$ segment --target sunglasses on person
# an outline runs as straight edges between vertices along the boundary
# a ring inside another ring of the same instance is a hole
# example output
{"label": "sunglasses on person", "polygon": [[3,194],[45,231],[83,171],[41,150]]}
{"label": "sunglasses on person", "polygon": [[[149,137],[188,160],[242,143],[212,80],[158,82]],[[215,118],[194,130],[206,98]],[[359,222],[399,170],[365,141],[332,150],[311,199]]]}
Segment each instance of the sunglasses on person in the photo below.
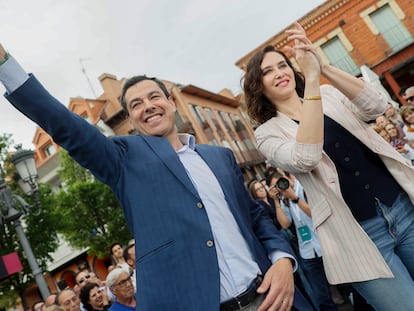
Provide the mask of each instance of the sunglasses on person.
{"label": "sunglasses on person", "polygon": [[85,276],[85,277],[80,279],[79,282],[79,284],[81,284],[86,281],[86,280],[90,278],[90,275],[88,274],[86,275]]}
{"label": "sunglasses on person", "polygon": [[407,98],[406,99],[407,102],[411,102],[414,101],[414,95],[412,96],[411,96]]}

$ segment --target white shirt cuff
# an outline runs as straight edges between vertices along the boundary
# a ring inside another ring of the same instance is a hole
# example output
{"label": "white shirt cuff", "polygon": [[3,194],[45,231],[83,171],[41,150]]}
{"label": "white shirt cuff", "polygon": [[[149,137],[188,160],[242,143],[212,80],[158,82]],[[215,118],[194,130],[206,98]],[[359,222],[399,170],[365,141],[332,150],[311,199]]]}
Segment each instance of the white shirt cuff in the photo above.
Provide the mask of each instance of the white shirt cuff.
{"label": "white shirt cuff", "polygon": [[276,263],[276,261],[282,258],[287,258],[291,259],[294,263],[293,270],[293,272],[296,272],[298,265],[296,259],[291,255],[287,253],[277,250],[273,251],[272,251],[268,256],[272,263],[272,264]]}
{"label": "white shirt cuff", "polygon": [[29,76],[26,72],[11,55],[6,62],[0,66],[0,82],[5,86],[7,93],[11,93],[17,89],[22,85],[28,80]]}

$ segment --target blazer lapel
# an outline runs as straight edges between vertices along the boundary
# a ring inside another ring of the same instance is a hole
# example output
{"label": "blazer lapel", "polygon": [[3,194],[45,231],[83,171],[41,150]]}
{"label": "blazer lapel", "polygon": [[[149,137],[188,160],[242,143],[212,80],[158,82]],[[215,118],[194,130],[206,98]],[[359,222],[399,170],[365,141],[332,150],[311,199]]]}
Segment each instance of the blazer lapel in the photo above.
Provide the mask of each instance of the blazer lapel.
{"label": "blazer lapel", "polygon": [[192,193],[199,199],[199,196],[192,182],[187,174],[186,170],[179,158],[176,152],[166,138],[151,136],[146,136],[142,135],[143,140],[148,144],[155,154],[164,164],[179,181]]}
{"label": "blazer lapel", "polygon": [[[214,151],[212,148],[207,148],[203,145],[196,145],[196,151],[202,158],[207,164],[213,173],[216,177],[219,183],[224,194],[225,198],[232,213],[235,218],[237,223],[240,225],[243,221],[239,211],[236,207],[238,203],[234,201],[233,195],[229,194],[229,189],[233,189],[232,182],[239,182],[236,180],[234,180],[228,176],[228,170],[231,168],[227,168],[223,165],[229,165],[222,158],[222,154]],[[240,229],[244,232],[244,227]]]}

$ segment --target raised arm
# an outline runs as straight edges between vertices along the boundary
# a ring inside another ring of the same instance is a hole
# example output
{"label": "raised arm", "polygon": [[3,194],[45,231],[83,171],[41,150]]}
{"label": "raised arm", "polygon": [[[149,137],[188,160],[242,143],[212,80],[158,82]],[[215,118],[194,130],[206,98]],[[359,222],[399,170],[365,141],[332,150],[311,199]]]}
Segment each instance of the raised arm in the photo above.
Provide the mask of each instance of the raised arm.
{"label": "raised arm", "polygon": [[358,78],[331,65],[327,64],[321,64],[321,70],[322,74],[330,81],[332,85],[340,91],[347,97],[351,100],[355,98],[363,91],[365,83],[364,81]]}
{"label": "raised arm", "polygon": [[120,142],[116,144],[114,140],[106,138],[97,128],[78,115],[72,112],[49,93],[37,80],[33,75],[28,75],[24,69],[20,66],[12,56],[9,56],[4,47],[0,45],[0,81],[5,87],[7,91],[5,95],[6,99],[18,110],[37,124],[49,134],[57,144],[68,150],[70,155],[79,163],[90,170],[99,180],[113,187],[117,181],[122,163],[122,158],[125,153],[126,147]]}
{"label": "raised arm", "polygon": [[286,31],[289,35],[288,39],[294,41],[294,45],[293,48],[288,47],[286,48],[290,53],[294,55],[305,78],[305,86],[302,111],[300,122],[297,132],[296,139],[298,143],[313,144],[321,143],[323,139],[323,114],[320,93],[320,64],[316,50],[313,46],[311,41],[307,37],[305,31],[299,23],[295,23],[295,27]]}

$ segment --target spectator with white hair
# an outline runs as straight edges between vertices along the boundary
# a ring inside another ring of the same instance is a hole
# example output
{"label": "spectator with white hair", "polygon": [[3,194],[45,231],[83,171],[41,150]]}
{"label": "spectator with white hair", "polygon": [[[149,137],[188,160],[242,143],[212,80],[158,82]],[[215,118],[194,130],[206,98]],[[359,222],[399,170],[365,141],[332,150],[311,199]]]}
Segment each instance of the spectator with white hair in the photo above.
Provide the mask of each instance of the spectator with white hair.
{"label": "spectator with white hair", "polygon": [[135,311],[136,305],[135,291],[131,277],[131,275],[122,268],[116,268],[108,274],[106,279],[106,283],[110,290],[116,297],[116,299],[108,311]]}

